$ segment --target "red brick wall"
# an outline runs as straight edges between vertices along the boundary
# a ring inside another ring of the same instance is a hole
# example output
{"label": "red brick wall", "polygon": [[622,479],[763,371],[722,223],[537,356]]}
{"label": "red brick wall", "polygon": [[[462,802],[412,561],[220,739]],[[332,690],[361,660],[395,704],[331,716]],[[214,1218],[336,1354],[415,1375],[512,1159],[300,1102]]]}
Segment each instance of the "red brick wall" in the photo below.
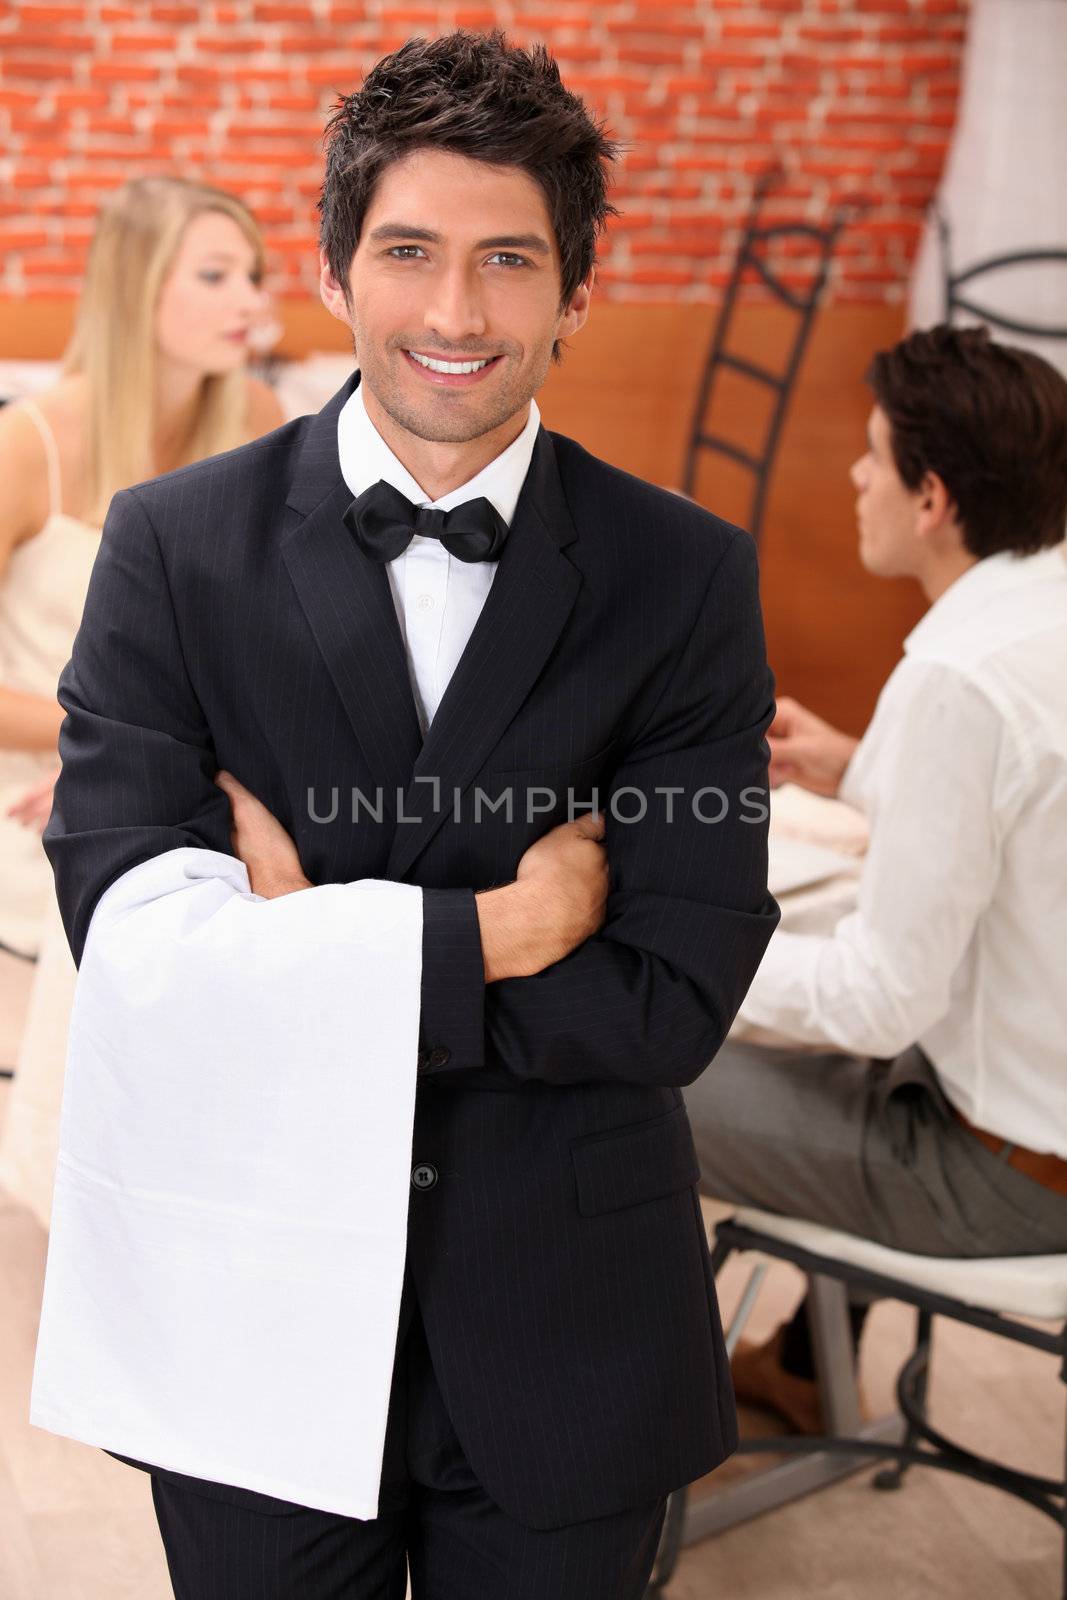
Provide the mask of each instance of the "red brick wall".
{"label": "red brick wall", "polygon": [[583,94],[629,147],[614,196],[624,213],[604,245],[603,292],[615,300],[715,299],[730,263],[753,174],[777,155],[787,160],[788,187],[774,205],[779,214],[819,219],[841,194],[863,192],[871,208],[844,241],[833,279],[836,300],[899,300],[925,207],[937,182],[955,113],[967,0],[597,0],[532,0],[473,9],[448,4],[388,5],[376,0],[235,0],[232,4],[0,0],[0,297],[75,294],[95,209],[103,193],[134,171],[164,170],[204,176],[239,193],[254,207],[269,237],[273,288],[282,295],[315,290],[314,226],[324,117],[338,91],[352,91],[367,65],[412,34],[502,23],[516,43],[541,37],[557,55],[569,86]]}

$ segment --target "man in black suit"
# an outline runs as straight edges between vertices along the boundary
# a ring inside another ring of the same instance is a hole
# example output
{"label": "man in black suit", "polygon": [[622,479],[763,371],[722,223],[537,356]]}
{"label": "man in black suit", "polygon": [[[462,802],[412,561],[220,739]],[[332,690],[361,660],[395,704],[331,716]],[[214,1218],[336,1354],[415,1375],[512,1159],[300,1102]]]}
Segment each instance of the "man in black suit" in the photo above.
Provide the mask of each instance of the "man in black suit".
{"label": "man in black suit", "polygon": [[322,298],[352,330],[359,371],[323,410],[250,445],[114,497],[73,658],[62,678],[64,766],[45,839],[76,958],[103,890],[137,864],[184,845],[243,855],[254,891],[269,897],[373,876],[423,888],[423,978],[407,1263],[377,1519],[345,1518],[148,1466],[176,1595],[403,1597],[406,1555],[416,1597],[636,1600],[648,1581],[669,1490],[713,1469],[736,1445],[733,1401],[695,1183],[699,1175],[681,1092],[717,1053],[779,918],[766,886],[766,730],[773,712],[752,540],[690,502],[628,476],[539,425],[534,398],[562,341],[586,320],[611,147],[544,51],[464,33],[408,44],[378,65],[333,116],[322,204]]}

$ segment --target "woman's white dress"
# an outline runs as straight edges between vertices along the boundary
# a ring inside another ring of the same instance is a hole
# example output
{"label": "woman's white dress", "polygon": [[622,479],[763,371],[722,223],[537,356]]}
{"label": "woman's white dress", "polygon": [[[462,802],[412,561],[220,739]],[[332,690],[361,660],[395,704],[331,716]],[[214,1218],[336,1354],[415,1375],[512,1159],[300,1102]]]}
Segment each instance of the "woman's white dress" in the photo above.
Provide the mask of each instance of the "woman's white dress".
{"label": "woman's white dress", "polygon": [[[0,1141],[0,1187],[18,1202],[28,1205],[46,1228],[49,1223],[68,1027],[75,972],[55,900],[52,873],[37,830],[5,815],[7,807],[57,766],[56,753],[0,749],[0,945],[24,959],[38,958]],[[100,528],[62,512],[59,454],[48,420],[32,400],[17,402],[40,431],[48,462],[49,515],[38,532],[15,547],[0,583],[0,684],[38,695],[54,696],[58,678],[70,656],[100,538]]]}

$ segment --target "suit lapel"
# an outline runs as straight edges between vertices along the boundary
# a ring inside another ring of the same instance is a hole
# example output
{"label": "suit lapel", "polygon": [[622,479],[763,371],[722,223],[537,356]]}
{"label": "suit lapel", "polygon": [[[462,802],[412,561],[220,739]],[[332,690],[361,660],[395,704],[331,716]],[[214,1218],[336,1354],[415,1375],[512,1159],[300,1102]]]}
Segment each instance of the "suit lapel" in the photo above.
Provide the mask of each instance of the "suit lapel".
{"label": "suit lapel", "polygon": [[541,427],[498,568],[481,613],[419,752],[404,800],[403,816],[421,820],[399,822],[388,863],[390,877],[403,877],[426,848],[453,807],[453,789],[464,789],[474,778],[526,698],[552,652],[573,607],[581,581],[579,573],[561,550],[578,537],[563,493],[550,434]]}
{"label": "suit lapel", "polygon": [[[355,375],[311,422],[288,496],[288,505],[301,515],[281,540],[282,555],[316,641],[373,776],[373,788],[381,788],[386,816],[396,816],[397,795],[407,788],[422,740],[411,690],[406,656],[385,567],[365,557],[342,519],[352,495],[340,472],[337,442],[337,417],[359,379]],[[375,806],[377,796],[372,792],[366,799]]]}

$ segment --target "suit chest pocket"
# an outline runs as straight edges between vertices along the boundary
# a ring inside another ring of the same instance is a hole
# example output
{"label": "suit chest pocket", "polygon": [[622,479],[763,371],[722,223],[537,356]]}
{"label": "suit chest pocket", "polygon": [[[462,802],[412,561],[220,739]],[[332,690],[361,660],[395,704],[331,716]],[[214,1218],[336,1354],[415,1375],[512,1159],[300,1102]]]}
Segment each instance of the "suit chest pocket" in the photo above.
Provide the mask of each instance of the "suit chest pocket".
{"label": "suit chest pocket", "polygon": [[699,1167],[684,1103],[653,1120],[577,1139],[570,1144],[580,1214],[592,1217],[661,1198],[694,1186],[699,1180]]}

